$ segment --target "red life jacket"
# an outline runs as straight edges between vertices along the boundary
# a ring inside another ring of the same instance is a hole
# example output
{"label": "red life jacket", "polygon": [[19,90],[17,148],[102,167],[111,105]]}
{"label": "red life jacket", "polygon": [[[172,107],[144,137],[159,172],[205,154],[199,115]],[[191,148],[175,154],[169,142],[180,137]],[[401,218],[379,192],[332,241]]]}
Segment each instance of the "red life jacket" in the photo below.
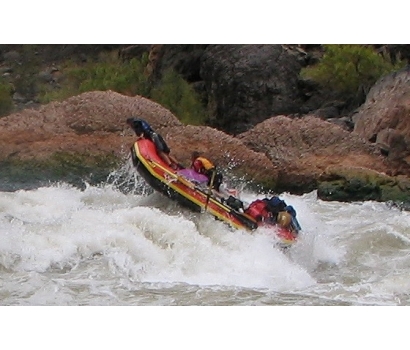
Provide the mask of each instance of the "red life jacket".
{"label": "red life jacket", "polygon": [[261,200],[258,199],[251,203],[247,209],[246,208],[245,213],[251,216],[258,221],[262,221],[269,217],[269,213],[267,209],[266,208],[267,204],[265,201]]}

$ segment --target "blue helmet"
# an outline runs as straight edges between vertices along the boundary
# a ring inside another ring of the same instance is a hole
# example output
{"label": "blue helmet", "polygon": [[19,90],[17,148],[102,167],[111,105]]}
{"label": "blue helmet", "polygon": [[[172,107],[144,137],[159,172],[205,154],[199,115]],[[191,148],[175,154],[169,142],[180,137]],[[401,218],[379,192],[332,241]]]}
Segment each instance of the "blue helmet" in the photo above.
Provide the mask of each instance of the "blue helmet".
{"label": "blue helmet", "polygon": [[140,133],[143,132],[147,134],[148,133],[153,132],[153,130],[149,124],[144,120],[139,118],[131,117],[132,118],[128,118],[126,122],[136,133]]}

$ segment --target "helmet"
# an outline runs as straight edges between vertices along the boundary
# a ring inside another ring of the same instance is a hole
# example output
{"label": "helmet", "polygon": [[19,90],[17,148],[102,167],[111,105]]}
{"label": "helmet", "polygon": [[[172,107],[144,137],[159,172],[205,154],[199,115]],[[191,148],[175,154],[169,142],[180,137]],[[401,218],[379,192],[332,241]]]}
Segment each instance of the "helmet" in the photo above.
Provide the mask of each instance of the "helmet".
{"label": "helmet", "polygon": [[139,135],[140,134],[143,132],[143,129],[140,121],[136,118],[128,118],[127,121],[126,121],[129,126],[133,129],[135,133]]}
{"label": "helmet", "polygon": [[288,212],[282,211],[280,213],[279,211],[277,218],[277,222],[281,227],[285,227],[285,228],[289,226],[292,220],[291,216]]}
{"label": "helmet", "polygon": [[131,117],[126,120],[126,121],[129,126],[138,134],[142,132],[148,134],[153,131],[150,125],[144,120],[139,118]]}

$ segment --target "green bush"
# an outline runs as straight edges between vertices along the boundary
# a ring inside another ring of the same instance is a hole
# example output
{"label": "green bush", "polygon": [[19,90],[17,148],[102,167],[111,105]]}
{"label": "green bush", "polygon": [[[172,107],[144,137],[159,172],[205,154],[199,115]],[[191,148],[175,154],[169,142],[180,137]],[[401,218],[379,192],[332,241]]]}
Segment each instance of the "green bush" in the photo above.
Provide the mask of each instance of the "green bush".
{"label": "green bush", "polygon": [[159,85],[157,87],[153,88],[150,95],[152,99],[173,112],[180,120],[182,122],[186,124],[199,125],[205,123],[206,114],[205,109],[196,93],[193,89],[182,77],[169,68],[164,74]]}
{"label": "green bush", "polygon": [[302,78],[309,78],[315,81],[325,88],[329,89],[343,97],[352,97],[359,93],[367,93],[371,87],[380,77],[405,66],[406,62],[397,57],[394,65],[388,55],[378,53],[371,46],[359,45],[324,45],[325,52],[322,58],[318,64],[302,69],[301,74]]}
{"label": "green bush", "polygon": [[57,90],[45,85],[41,88],[40,100],[43,104],[56,100],[62,100],[74,95],[88,91],[103,91],[110,90],[129,95],[147,95],[149,92],[149,85],[148,78],[144,72],[145,66],[147,62],[147,54],[139,60],[133,59],[127,62],[123,62],[117,58],[109,56],[104,56],[96,62],[89,62],[80,64],[70,61],[65,62],[62,68],[65,77],[61,84],[61,88]]}
{"label": "green bush", "polygon": [[117,56],[101,56],[97,62],[91,62],[80,64],[69,61],[60,69],[64,72],[65,79],[61,82],[61,88],[56,90],[47,85],[42,85],[39,99],[41,103],[47,103],[56,100],[61,100],[88,91],[103,91],[110,90],[131,96],[140,95],[153,100],[167,108],[173,113],[184,123],[197,125],[204,123],[206,116],[205,108],[201,104],[200,99],[191,86],[179,75],[172,70],[167,70],[158,84],[153,88],[152,82],[146,72],[146,68],[148,61],[148,55],[143,55],[141,59],[134,58],[126,62],[121,61]]}
{"label": "green bush", "polygon": [[71,75],[79,82],[79,91],[81,92],[97,90],[111,90],[132,95],[146,95],[149,90],[148,77],[144,74],[145,64],[144,59],[141,60],[133,59],[128,62],[120,62],[119,60],[115,62],[103,62],[79,68],[71,72]]}
{"label": "green bush", "polygon": [[10,84],[7,83],[0,80],[0,117],[3,116],[10,114],[13,110],[14,108],[13,101],[11,96],[11,92],[12,90]]}

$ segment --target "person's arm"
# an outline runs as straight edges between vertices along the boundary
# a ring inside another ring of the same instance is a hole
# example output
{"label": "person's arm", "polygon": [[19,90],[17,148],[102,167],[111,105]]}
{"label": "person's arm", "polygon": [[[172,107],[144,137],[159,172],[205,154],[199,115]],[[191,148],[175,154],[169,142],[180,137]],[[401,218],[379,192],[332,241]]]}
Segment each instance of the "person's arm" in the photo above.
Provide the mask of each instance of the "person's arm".
{"label": "person's arm", "polygon": [[183,164],[179,163],[179,161],[173,156],[169,154],[168,156],[172,162],[178,166],[178,168],[183,169],[185,168]]}

